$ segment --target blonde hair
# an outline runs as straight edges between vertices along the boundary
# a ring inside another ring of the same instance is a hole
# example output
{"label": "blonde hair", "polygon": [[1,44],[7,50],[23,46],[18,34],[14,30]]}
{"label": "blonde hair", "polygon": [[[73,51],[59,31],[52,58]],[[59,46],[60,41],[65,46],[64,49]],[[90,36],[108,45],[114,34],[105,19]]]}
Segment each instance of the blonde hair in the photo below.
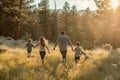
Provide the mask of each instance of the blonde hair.
{"label": "blonde hair", "polygon": [[39,40],[40,40],[41,45],[44,47],[46,46],[46,42],[44,37],[42,35]]}

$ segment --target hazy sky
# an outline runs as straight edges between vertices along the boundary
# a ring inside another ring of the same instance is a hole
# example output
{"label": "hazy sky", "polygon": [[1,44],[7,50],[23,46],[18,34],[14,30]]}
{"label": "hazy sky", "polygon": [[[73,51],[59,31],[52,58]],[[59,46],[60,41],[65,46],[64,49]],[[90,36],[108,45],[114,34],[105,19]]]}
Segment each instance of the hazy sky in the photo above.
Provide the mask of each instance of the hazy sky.
{"label": "hazy sky", "polygon": [[[70,7],[72,7],[72,5],[76,5],[78,10],[86,9],[88,7],[92,10],[96,10],[97,8],[94,2],[94,0],[56,0],[57,8],[58,9],[63,9],[63,6],[66,1],[70,4]],[[50,8],[53,9],[54,9],[54,0],[49,0]],[[33,4],[36,4],[40,2],[42,0],[33,0],[36,2]]]}

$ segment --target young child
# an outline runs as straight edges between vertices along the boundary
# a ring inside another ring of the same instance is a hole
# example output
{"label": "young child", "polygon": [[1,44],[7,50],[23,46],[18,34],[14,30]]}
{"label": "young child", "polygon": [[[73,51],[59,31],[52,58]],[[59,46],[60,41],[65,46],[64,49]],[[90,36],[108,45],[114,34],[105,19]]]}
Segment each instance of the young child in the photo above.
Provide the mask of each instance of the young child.
{"label": "young child", "polygon": [[80,56],[83,55],[85,55],[87,60],[88,57],[85,52],[81,51],[80,44],[80,42],[78,40],[76,43],[76,47],[72,50],[75,51],[75,63],[78,63],[79,59],[80,61]]}
{"label": "young child", "polygon": [[40,37],[39,41],[35,46],[35,47],[38,46],[40,47],[40,51],[39,51],[42,62],[42,65],[44,65],[44,59],[46,54],[46,50],[47,48],[49,54],[50,52],[50,51],[47,45],[47,43],[44,37]]}
{"label": "young child", "polygon": [[26,49],[27,47],[28,59],[31,55],[32,48],[35,46],[32,44],[32,40],[30,39],[29,39],[25,46]]}

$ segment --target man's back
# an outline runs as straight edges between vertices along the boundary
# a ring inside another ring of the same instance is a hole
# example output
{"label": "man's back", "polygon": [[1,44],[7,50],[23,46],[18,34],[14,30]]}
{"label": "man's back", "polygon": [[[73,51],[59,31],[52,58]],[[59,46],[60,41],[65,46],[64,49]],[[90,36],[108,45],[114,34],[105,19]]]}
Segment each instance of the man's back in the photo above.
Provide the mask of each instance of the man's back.
{"label": "man's back", "polygon": [[71,42],[68,36],[64,35],[60,35],[58,38],[59,48],[61,51],[67,50],[67,47],[68,43],[72,43]]}
{"label": "man's back", "polygon": [[55,48],[57,45],[58,43],[59,45],[59,49],[62,56],[62,62],[65,62],[66,61],[67,49],[68,42],[71,46],[71,47],[73,51],[72,43],[70,39],[66,34],[65,36],[65,32],[61,32],[61,33],[58,37],[57,39],[54,47],[53,50],[55,50]]}

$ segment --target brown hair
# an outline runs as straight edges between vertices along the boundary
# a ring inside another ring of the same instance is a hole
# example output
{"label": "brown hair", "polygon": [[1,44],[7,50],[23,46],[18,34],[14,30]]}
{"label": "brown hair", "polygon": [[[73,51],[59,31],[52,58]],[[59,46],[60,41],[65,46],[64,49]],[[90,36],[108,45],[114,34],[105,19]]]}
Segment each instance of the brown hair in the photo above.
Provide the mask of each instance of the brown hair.
{"label": "brown hair", "polygon": [[64,35],[65,33],[66,32],[62,31],[61,34]]}
{"label": "brown hair", "polygon": [[77,40],[76,45],[79,46],[80,44],[79,40],[78,42]]}
{"label": "brown hair", "polygon": [[28,42],[32,42],[32,39],[29,39]]}
{"label": "brown hair", "polygon": [[42,35],[40,38],[40,42],[43,47],[45,47],[46,46],[45,39]]}

